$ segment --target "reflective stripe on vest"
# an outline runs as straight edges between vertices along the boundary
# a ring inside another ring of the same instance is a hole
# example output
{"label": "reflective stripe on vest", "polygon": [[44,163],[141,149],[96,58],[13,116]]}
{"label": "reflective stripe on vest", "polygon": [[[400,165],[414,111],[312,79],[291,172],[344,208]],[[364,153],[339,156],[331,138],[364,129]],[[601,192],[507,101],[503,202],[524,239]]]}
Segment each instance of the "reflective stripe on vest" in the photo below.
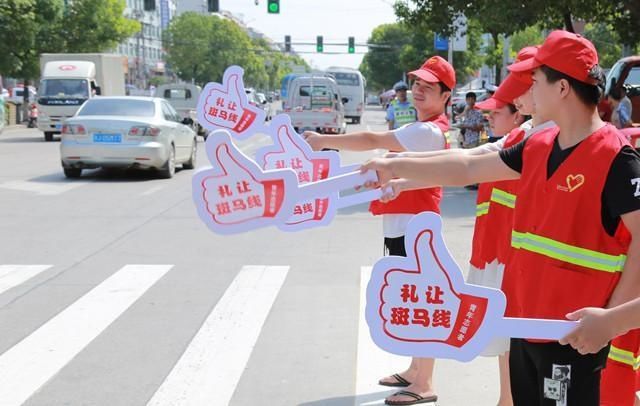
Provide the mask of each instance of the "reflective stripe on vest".
{"label": "reflective stripe on vest", "polygon": [[609,272],[622,272],[626,259],[626,255],[611,255],[587,249],[574,246],[530,233],[523,233],[512,230],[512,247],[518,249],[523,249],[556,259],[595,270]]}
{"label": "reflective stripe on vest", "polygon": [[485,202],[477,204],[476,209],[476,217],[479,217],[488,214],[490,202]]}
{"label": "reflective stripe on vest", "polygon": [[636,357],[633,352],[621,349],[611,345],[610,350],[608,357],[613,360],[631,366],[634,370],[638,370],[640,367],[640,356]]}
{"label": "reflective stripe on vest", "polygon": [[406,104],[400,107],[399,102],[395,101],[391,103],[394,109],[394,127],[398,128],[406,124],[412,123],[416,121],[416,111],[414,107],[410,104]]}
{"label": "reflective stripe on vest", "polygon": [[502,190],[493,187],[491,195],[491,201],[499,204],[503,205],[512,209],[515,208],[516,195],[508,193]]}

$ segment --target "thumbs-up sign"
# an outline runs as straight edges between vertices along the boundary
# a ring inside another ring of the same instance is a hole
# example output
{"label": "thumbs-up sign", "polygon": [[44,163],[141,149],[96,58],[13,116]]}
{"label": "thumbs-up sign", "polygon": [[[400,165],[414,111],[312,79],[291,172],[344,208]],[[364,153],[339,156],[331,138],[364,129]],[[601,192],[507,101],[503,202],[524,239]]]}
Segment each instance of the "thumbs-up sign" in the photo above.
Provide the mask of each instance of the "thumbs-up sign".
{"label": "thumbs-up sign", "polygon": [[251,136],[255,131],[255,127],[260,127],[264,124],[265,114],[260,107],[251,105],[248,101],[243,82],[243,69],[238,66],[231,66],[225,70],[222,84],[214,83],[208,83],[201,93],[197,107],[197,119],[202,126],[210,130],[225,129],[232,131],[236,139],[245,139]]}
{"label": "thumbs-up sign", "polygon": [[[268,131],[273,140],[273,145],[260,149],[256,154],[256,162],[265,170],[289,168],[295,171],[299,185],[319,181],[340,173],[340,160],[338,154],[334,151],[314,152],[299,134],[293,129],[289,116],[285,115],[277,115],[272,121]],[[291,217],[279,227],[288,231],[299,230],[315,226],[328,224],[334,216],[337,209],[336,202],[340,197],[337,191],[328,196],[295,202]]]}
{"label": "thumbs-up sign", "polygon": [[235,148],[227,131],[218,131],[211,134],[206,141],[206,152],[213,167],[197,171],[192,180],[193,196],[200,218],[215,232],[225,234],[235,233],[284,222],[290,215],[295,197],[297,190],[296,173],[289,169],[263,171],[251,160]]}
{"label": "thumbs-up sign", "polygon": [[501,319],[506,305],[505,297],[500,290],[465,284],[462,274],[446,248],[441,233],[442,224],[440,216],[431,212],[425,212],[414,217],[409,224],[405,239],[408,257],[385,257],[375,264],[367,290],[366,318],[375,343],[383,349],[393,353],[423,357],[453,358],[463,361],[472,359],[481,352],[492,336],[490,322]]}

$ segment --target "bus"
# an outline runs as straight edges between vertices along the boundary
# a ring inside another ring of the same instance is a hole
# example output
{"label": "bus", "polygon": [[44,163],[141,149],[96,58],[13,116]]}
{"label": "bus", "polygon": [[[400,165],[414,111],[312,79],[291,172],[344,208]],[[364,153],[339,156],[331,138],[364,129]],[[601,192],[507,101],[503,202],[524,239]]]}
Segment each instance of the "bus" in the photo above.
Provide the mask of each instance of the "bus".
{"label": "bus", "polygon": [[288,97],[288,87],[291,81],[295,78],[299,76],[300,76],[300,74],[292,73],[284,76],[282,80],[280,94],[280,99],[282,100],[283,108],[283,109],[287,108],[286,103],[286,101]]}
{"label": "bus", "polygon": [[325,71],[335,78],[342,97],[347,99],[345,106],[345,117],[355,124],[359,124],[364,110],[365,102],[365,93],[366,81],[361,72],[355,69],[343,67],[330,67]]}

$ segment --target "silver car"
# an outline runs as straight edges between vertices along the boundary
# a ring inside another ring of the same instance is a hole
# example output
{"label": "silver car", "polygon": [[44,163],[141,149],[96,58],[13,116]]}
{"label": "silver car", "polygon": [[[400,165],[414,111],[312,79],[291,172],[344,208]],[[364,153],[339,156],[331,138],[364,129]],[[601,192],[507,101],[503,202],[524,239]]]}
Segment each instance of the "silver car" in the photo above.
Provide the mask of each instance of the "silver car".
{"label": "silver car", "polygon": [[70,178],[80,178],[82,170],[102,167],[111,168],[136,168],[157,170],[161,178],[170,178],[175,174],[176,165],[181,164],[184,169],[193,169],[195,165],[197,144],[195,132],[190,128],[189,118],[182,119],[172,106],[166,100],[159,98],[125,96],[127,97],[98,97],[87,100],[73,117],[66,120],[62,128],[60,149],[62,165],[66,176]]}

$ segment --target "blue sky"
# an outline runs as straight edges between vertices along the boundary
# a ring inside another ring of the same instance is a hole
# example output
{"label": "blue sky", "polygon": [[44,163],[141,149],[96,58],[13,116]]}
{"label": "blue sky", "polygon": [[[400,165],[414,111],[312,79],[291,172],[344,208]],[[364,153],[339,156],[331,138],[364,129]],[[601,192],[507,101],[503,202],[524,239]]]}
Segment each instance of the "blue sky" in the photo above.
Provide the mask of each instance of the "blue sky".
{"label": "blue sky", "polygon": [[[256,0],[220,0],[220,9],[229,11],[242,18],[247,25],[265,34],[277,42],[284,42],[284,35],[291,35],[293,43],[300,42],[315,42],[317,34],[324,36],[325,52],[338,51],[346,51],[347,46],[330,46],[332,42],[346,44],[349,36],[354,36],[356,44],[365,43],[376,26],[397,21],[392,6],[393,0],[280,0],[281,13],[277,15],[267,13],[267,0],[258,0],[259,5],[254,4]],[[362,60],[363,54],[350,54],[335,55],[315,53],[315,46],[292,46],[297,51],[312,51],[300,55],[314,67],[322,69],[332,66],[344,66],[357,68]],[[357,47],[357,52],[365,52],[367,47]]]}

